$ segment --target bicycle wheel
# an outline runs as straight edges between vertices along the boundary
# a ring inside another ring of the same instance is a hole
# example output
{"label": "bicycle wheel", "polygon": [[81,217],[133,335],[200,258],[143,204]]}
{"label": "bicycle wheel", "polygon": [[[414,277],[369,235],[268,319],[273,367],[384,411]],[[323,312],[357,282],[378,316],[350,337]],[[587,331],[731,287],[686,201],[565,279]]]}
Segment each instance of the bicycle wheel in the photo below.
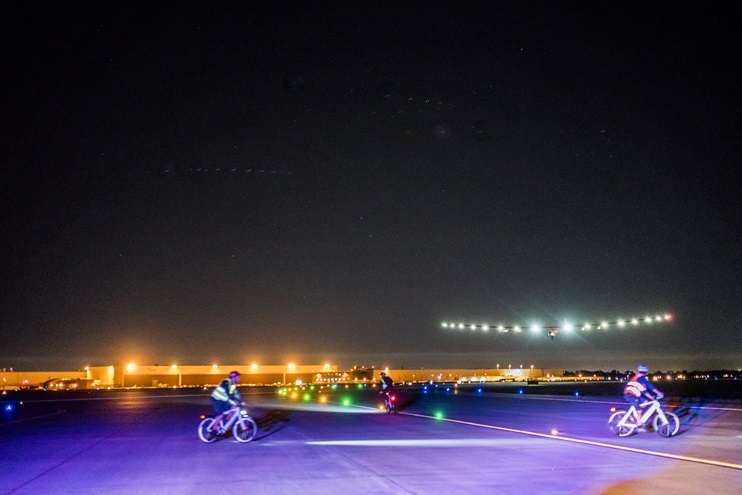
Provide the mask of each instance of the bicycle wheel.
{"label": "bicycle wheel", "polygon": [[392,405],[391,401],[387,396],[384,401],[384,403],[387,414],[391,413],[392,409]]}
{"label": "bicycle wheel", "polygon": [[612,432],[617,435],[623,437],[631,435],[636,427],[631,418],[627,417],[628,411],[617,411],[611,415],[608,421],[609,427]]}
{"label": "bicycle wheel", "polygon": [[668,412],[664,412],[664,414],[667,419],[667,423],[661,423],[659,415],[655,416],[653,423],[654,428],[661,436],[666,437],[670,437],[674,435],[678,432],[680,423],[678,417],[674,413]]}
{"label": "bicycle wheel", "polygon": [[243,443],[250,442],[256,436],[257,430],[257,426],[254,420],[251,417],[247,416],[239,419],[233,427],[233,434],[237,441]]}
{"label": "bicycle wheel", "polygon": [[214,418],[205,418],[199,423],[197,431],[200,440],[206,443],[212,443],[217,439],[218,435],[215,431],[209,431],[208,428],[214,423]]}

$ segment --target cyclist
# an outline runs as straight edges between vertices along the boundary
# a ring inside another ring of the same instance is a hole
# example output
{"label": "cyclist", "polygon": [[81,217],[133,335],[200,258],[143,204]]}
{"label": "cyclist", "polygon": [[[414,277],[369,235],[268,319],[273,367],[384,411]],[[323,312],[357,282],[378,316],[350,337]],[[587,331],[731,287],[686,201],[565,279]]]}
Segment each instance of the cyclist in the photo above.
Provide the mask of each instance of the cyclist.
{"label": "cyclist", "polygon": [[637,369],[637,373],[629,380],[624,389],[623,396],[626,402],[636,407],[637,421],[637,431],[643,431],[641,418],[642,412],[641,405],[651,400],[664,398],[664,394],[655,387],[652,384],[647,377],[648,367],[644,365],[640,365]]}
{"label": "cyclist", "polygon": [[223,415],[234,405],[240,404],[241,400],[241,396],[237,390],[237,384],[240,380],[240,373],[237,371],[231,371],[228,378],[225,378],[214,390],[211,395],[212,404],[214,408],[216,416],[213,422],[209,428],[209,432],[213,429],[218,429],[218,427]]}
{"label": "cyclist", "polygon": [[380,384],[379,393],[380,395],[385,393],[388,394],[392,392],[394,388],[393,381],[385,372],[381,372],[380,377]]}

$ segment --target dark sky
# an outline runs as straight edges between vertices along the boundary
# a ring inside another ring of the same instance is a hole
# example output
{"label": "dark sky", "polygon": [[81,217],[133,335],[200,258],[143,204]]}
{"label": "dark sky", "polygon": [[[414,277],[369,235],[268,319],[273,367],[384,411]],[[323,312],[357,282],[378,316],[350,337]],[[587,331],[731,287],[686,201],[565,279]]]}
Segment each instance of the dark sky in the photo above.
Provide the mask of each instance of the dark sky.
{"label": "dark sky", "polygon": [[[126,2],[4,2],[0,7],[3,109],[0,256],[0,366],[21,369],[75,368],[129,361],[164,364],[324,362],[399,367],[530,365],[541,367],[628,369],[643,361],[653,369],[742,367],[742,251],[740,145],[742,134],[740,8],[737,2],[496,2],[492,1],[360,2]],[[518,324],[594,321],[668,312],[675,316],[672,324],[559,336],[446,331],[441,321]]]}

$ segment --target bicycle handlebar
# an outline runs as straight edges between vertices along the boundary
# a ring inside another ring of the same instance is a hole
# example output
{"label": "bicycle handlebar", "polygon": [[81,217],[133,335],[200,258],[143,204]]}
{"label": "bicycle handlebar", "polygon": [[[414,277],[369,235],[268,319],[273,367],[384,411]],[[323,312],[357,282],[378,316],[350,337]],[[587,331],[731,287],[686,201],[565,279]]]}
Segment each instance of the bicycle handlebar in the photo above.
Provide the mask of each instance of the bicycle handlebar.
{"label": "bicycle handlebar", "polygon": [[663,396],[661,397],[655,397],[647,400],[638,405],[641,407],[646,407],[656,402],[658,403],[666,397]]}

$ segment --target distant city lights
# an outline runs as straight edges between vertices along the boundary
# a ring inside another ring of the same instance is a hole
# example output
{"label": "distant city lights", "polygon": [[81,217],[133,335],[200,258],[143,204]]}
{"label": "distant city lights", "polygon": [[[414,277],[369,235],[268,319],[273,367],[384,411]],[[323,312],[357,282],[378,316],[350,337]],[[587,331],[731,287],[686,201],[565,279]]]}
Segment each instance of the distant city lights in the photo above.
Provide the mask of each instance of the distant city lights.
{"label": "distant city lights", "polygon": [[[530,325],[531,333],[539,333],[545,330],[548,336],[552,338],[562,330],[566,332],[571,332],[578,328],[582,331],[599,330],[608,330],[612,328],[625,328],[629,323],[634,326],[642,324],[651,324],[661,322],[668,322],[672,320],[672,315],[668,313],[665,314],[652,316],[648,315],[641,318],[634,317],[629,319],[621,318],[611,321],[602,321],[594,323],[588,322],[576,326],[566,320],[563,324],[548,325],[534,324]],[[515,333],[521,333],[523,327],[519,325],[513,325],[507,326],[500,324],[494,325],[486,323],[479,324],[475,323],[449,322],[444,322],[440,325],[445,329],[468,329],[473,331],[480,330],[487,332],[491,329],[495,329],[498,333],[507,333],[511,331]]]}

